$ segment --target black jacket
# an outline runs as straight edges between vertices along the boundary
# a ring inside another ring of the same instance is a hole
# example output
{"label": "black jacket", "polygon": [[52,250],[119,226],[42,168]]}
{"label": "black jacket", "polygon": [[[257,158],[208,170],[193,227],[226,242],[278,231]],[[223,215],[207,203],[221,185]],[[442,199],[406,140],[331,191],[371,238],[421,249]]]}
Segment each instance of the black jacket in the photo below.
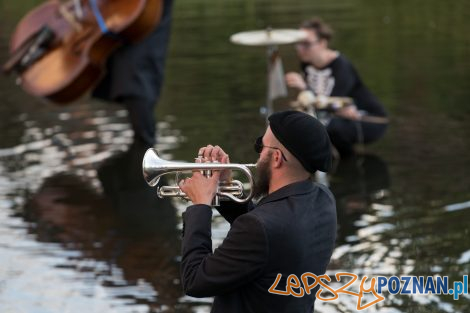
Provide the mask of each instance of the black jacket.
{"label": "black jacket", "polygon": [[275,290],[285,290],[286,279],[291,273],[300,278],[303,273],[308,272],[318,275],[324,274],[334,247],[336,235],[336,210],[334,198],[326,187],[307,180],[288,185],[272,193],[260,201],[254,208],[226,202],[218,211],[231,223],[231,228],[222,244],[212,253],[211,228],[212,209],[205,205],[195,205],[188,207],[184,215],[182,251],[182,282],[186,294],[196,297],[206,297],[215,296],[212,312],[228,313],[233,312],[313,312],[316,289],[311,295],[300,298],[272,294],[267,291],[275,281],[277,274],[282,274],[282,279]]}

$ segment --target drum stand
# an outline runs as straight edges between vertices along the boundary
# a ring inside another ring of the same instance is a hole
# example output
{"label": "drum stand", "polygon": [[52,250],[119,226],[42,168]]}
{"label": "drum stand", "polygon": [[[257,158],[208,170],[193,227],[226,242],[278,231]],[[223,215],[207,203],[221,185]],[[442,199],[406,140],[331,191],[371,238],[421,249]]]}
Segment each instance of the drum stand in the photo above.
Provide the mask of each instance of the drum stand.
{"label": "drum stand", "polygon": [[[294,43],[305,39],[307,34],[303,31],[294,29],[272,29],[269,27],[265,30],[252,31],[237,33],[230,37],[230,42],[237,44],[249,46],[266,46],[267,70],[266,105],[260,108],[260,113],[264,115],[266,119],[266,123],[268,123],[268,118],[273,112],[273,100],[279,96],[287,93],[287,89],[285,85],[282,68],[282,62],[279,55],[278,45]],[[279,70],[282,77],[278,77],[279,81],[277,83],[281,82],[280,90],[275,90],[274,86],[276,83],[275,77],[273,71]],[[280,66],[280,69],[276,69],[276,62],[280,62],[277,66]]]}

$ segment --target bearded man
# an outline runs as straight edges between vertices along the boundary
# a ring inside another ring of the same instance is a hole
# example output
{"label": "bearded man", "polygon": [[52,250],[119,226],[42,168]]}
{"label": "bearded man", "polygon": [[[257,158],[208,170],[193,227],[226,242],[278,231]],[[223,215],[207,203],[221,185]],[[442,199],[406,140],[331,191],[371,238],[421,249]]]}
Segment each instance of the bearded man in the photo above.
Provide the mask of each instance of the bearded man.
{"label": "bearded man", "polygon": [[[231,225],[229,232],[220,246],[213,251],[211,237],[211,203],[220,180],[231,180],[230,170],[217,171],[209,178],[195,171],[192,177],[179,182],[180,188],[186,193],[193,203],[183,215],[183,234],[181,271],[183,288],[186,294],[195,297],[215,297],[211,312],[271,312],[313,312],[318,286],[308,292],[301,291],[302,284],[287,278],[293,274],[299,279],[305,273],[324,275],[334,248],[336,235],[336,209],[334,197],[327,187],[313,182],[310,176],[318,170],[326,173],[331,167],[331,144],[326,130],[320,122],[310,115],[295,110],[271,114],[265,134],[255,141],[255,150],[260,154],[257,164],[257,183],[255,189],[255,197],[262,198],[256,203],[240,204],[221,200],[221,206],[217,208]],[[199,156],[209,161],[229,163],[229,156],[218,146],[207,145],[199,150]],[[287,296],[272,291],[276,280],[276,290],[291,291]]]}

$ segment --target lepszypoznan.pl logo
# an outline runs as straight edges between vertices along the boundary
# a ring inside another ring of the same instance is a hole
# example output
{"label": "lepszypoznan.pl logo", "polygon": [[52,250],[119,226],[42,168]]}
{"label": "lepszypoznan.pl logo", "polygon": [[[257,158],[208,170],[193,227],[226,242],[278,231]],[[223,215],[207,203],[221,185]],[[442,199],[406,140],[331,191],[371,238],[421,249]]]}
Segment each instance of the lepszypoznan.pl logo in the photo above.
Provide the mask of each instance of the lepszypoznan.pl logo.
{"label": "lepszypoznan.pl logo", "polygon": [[[358,275],[345,272],[337,273],[335,276],[337,282],[341,282],[342,278],[349,276],[350,280],[343,279],[346,283],[342,287],[335,289],[328,285],[331,280],[330,276],[325,274],[320,276],[308,272],[303,274],[300,278],[293,274],[289,275],[286,282],[286,290],[281,290],[277,289],[279,282],[282,278],[282,274],[278,274],[274,283],[269,289],[270,293],[279,295],[288,296],[301,297],[311,294],[312,289],[319,286],[316,296],[318,300],[325,301],[333,301],[339,298],[339,294],[345,294],[357,297],[357,310],[363,310],[384,300],[383,291],[386,290],[391,294],[414,295],[427,295],[431,294],[444,295],[453,295],[453,300],[458,300],[460,295],[464,294],[468,295],[468,275],[463,276],[462,281],[453,281],[453,288],[449,288],[449,281],[448,276],[390,276],[392,277],[379,276],[371,277],[370,282],[366,282],[369,277],[365,276],[360,280],[358,292],[350,290],[351,285],[358,281]],[[372,293],[375,296],[375,300],[362,304],[364,294]],[[333,297],[322,297],[323,292],[331,293]]]}

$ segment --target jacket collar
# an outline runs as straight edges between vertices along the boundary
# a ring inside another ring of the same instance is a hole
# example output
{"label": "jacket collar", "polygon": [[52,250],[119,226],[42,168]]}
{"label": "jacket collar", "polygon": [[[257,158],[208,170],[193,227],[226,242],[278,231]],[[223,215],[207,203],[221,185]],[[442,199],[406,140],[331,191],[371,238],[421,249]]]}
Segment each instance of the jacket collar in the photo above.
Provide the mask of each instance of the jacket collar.
{"label": "jacket collar", "polygon": [[270,202],[276,201],[290,196],[310,193],[314,190],[314,186],[313,182],[309,179],[297,182],[285,186],[277,190],[263,198],[258,202],[257,206]]}

